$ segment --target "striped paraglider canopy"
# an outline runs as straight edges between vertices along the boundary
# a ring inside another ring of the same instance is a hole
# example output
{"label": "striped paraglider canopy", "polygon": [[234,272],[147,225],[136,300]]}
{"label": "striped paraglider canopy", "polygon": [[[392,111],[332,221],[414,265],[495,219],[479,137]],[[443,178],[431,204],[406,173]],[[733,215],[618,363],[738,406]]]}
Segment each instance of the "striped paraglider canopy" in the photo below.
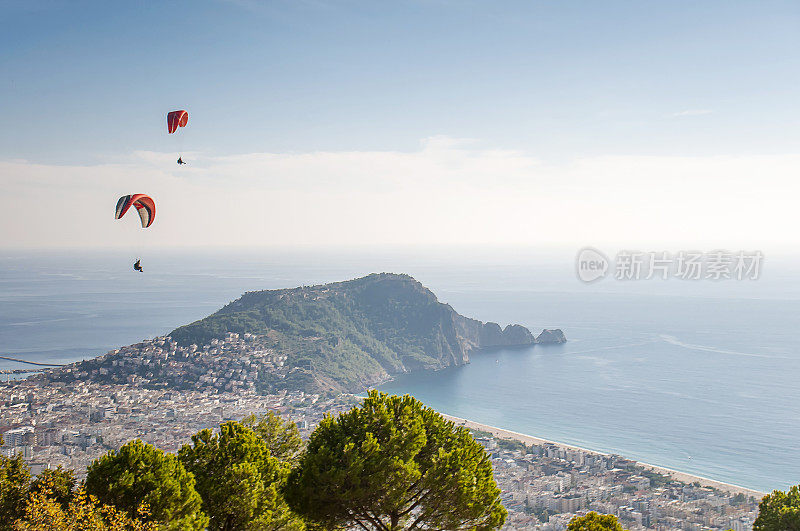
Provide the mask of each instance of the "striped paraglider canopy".
{"label": "striped paraglider canopy", "polygon": [[120,197],[117,203],[115,215],[115,219],[121,219],[132,205],[136,208],[141,219],[142,228],[150,227],[154,221],[155,215],[155,204],[152,198],[144,194],[133,194]]}

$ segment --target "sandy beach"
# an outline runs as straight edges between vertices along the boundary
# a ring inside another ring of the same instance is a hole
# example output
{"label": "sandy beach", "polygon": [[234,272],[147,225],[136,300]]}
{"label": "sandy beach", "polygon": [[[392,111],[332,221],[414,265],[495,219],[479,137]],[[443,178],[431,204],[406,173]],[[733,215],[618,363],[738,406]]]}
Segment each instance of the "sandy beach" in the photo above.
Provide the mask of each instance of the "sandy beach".
{"label": "sandy beach", "polygon": [[[666,468],[637,461],[638,465],[664,475],[669,476],[678,481],[686,483],[696,483],[734,494],[742,494],[759,499],[767,493],[731,484]],[[546,443],[593,454],[608,455],[603,453],[575,446],[536,437],[479,423],[442,413],[445,418],[468,428],[492,433],[496,437],[516,440],[528,444],[541,445]]]}

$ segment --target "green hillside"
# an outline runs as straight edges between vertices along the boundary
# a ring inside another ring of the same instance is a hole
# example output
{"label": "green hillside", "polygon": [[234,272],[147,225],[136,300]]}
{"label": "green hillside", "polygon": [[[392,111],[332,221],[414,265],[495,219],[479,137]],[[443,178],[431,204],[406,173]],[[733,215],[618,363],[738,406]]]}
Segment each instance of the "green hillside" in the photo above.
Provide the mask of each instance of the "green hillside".
{"label": "green hillside", "polygon": [[514,326],[502,330],[494,323],[486,324],[459,315],[448,305],[440,303],[432,292],[408,275],[382,273],[344,282],[290,289],[249,292],[210,316],[175,330],[169,335],[180,345],[206,345],[215,339],[223,339],[228,333],[253,334],[261,337],[269,348],[287,357],[288,374],[281,375],[281,382],[274,381],[276,375],[266,372],[261,378],[261,386],[302,388],[313,390],[362,388],[397,373],[421,369],[434,369],[467,363],[469,350],[489,346],[533,344],[534,338],[524,327]]}

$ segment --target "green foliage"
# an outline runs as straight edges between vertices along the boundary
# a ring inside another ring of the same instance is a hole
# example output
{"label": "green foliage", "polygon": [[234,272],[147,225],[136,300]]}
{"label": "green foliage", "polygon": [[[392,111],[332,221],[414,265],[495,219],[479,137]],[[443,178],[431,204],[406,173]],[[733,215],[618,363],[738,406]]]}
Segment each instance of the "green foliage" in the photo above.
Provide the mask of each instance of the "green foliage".
{"label": "green foliage", "polygon": [[644,468],[639,471],[639,475],[646,477],[651,480],[651,487],[658,488],[665,487],[673,481],[669,476]]}
{"label": "green foliage", "polygon": [[740,492],[731,498],[731,504],[734,505],[741,505],[747,502],[747,496],[743,493]]}
{"label": "green foliage", "polygon": [[30,472],[21,454],[17,454],[10,458],[0,456],[0,531],[11,530],[12,522],[23,515],[30,478]]}
{"label": "green foliage", "polygon": [[529,447],[522,442],[514,439],[510,439],[498,438],[497,441],[498,447],[504,450],[509,451],[520,451],[524,454],[530,452]]}
{"label": "green foliage", "polygon": [[226,422],[220,426],[220,434],[215,434],[208,428],[192,436],[192,445],[186,445],[179,451],[179,457],[188,470],[192,471],[197,479],[197,488],[203,500],[203,506],[210,518],[209,529],[226,531],[243,530],[300,530],[304,528],[303,522],[291,513],[279,490],[289,472],[289,466],[271,455],[267,445],[253,430],[237,422]]}
{"label": "green foliage", "polygon": [[111,451],[92,463],[87,472],[86,487],[88,494],[96,496],[101,503],[111,505],[135,518],[143,503],[149,507],[149,521],[158,522],[160,528],[179,530],[203,530],[209,520],[201,509],[202,501],[195,488],[195,478],[188,472],[177,458],[139,440],[135,440],[126,444],[117,452]]}
{"label": "green foliage", "polygon": [[146,506],[142,508],[137,517],[131,517],[127,512],[119,510],[112,506],[100,504],[94,496],[87,495],[85,490],[79,490],[66,508],[52,498],[48,485],[49,480],[40,484],[40,491],[31,494],[27,502],[23,517],[14,522],[13,527],[14,531],[158,531],[157,523],[143,521],[147,516]]}
{"label": "green foliage", "polygon": [[358,526],[364,529],[396,530],[405,529],[462,529],[485,530],[501,528],[508,514],[499,499],[500,491],[494,480],[490,458],[465,427],[458,427],[410,396],[398,397],[372,391],[360,406],[336,417],[326,417],[312,434],[299,465],[293,470],[286,488],[287,500],[296,511],[323,526],[331,528]]}
{"label": "green foliage", "polygon": [[493,438],[493,434],[490,432],[476,429],[472,428],[469,428],[469,430],[473,435],[475,437],[488,437]]}
{"label": "green foliage", "polygon": [[793,486],[786,492],[776,490],[762,499],[759,506],[759,514],[753,525],[753,531],[800,531],[800,486]]}
{"label": "green foliage", "polygon": [[593,511],[582,517],[577,516],[570,521],[567,527],[567,531],[625,531],[614,515],[601,515]]}
{"label": "green foliage", "polygon": [[60,504],[65,510],[75,498],[75,492],[76,480],[74,471],[70,469],[65,469],[60,465],[55,469],[47,469],[41,472],[32,482],[30,486],[30,494],[37,494],[47,492],[48,497]]}
{"label": "green foliage", "polygon": [[534,510],[533,512],[537,517],[541,523],[546,523],[549,521],[549,517],[550,515],[548,510],[544,508],[540,508],[542,509]]}
{"label": "green foliage", "polygon": [[300,436],[296,423],[283,419],[271,411],[264,415],[258,416],[252,414],[242,419],[242,424],[251,429],[264,441],[272,456],[282,461],[292,464],[296,462],[303,446],[303,442]]}
{"label": "green foliage", "polygon": [[177,329],[169,334],[181,345],[208,344],[212,339],[224,337],[227,332],[259,334],[274,341],[270,348],[288,357],[287,366],[297,368],[281,380],[265,370],[259,376],[259,390],[264,391],[280,388],[326,391],[331,388],[342,389],[361,388],[386,374],[421,368],[440,368],[462,358],[462,348],[454,322],[456,314],[452,308],[438,302],[434,294],[407,275],[373,274],[361,279],[326,285],[283,290],[250,292],[208,317]]}

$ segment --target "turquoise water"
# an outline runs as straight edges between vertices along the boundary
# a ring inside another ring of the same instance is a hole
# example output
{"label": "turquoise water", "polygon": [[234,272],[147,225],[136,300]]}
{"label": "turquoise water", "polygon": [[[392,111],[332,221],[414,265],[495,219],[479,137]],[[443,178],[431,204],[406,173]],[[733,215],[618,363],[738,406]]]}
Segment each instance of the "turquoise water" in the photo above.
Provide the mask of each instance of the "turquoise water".
{"label": "turquoise water", "polygon": [[521,296],[514,304],[524,325],[542,321],[541,305],[565,311],[561,322],[569,337],[568,344],[475,353],[470,365],[428,374],[405,375],[380,388],[388,392],[411,394],[441,411],[487,424],[600,451],[619,453],[630,458],[760,490],[770,490],[800,483],[800,361],[798,340],[791,335],[789,320],[797,317],[800,307],[797,301],[738,301],[666,299],[642,296],[607,295],[589,300],[579,295],[541,294],[528,306]]}
{"label": "turquoise water", "polygon": [[[0,253],[0,353],[36,361],[71,362],[162,333],[206,315],[248,290],[286,287],[346,279],[377,271],[408,272],[464,315],[506,324],[517,322],[533,329],[561,327],[570,340],[564,345],[475,353],[469,366],[399,377],[381,388],[396,393],[411,393],[438,410],[488,424],[627,457],[761,490],[783,488],[800,482],[800,341],[796,335],[800,305],[800,289],[792,277],[792,261],[766,268],[762,280],[747,283],[603,282],[589,286],[575,280],[571,252],[548,254],[456,251],[450,252],[155,252],[143,257],[144,275],[130,271],[131,257],[122,252]],[[0,360],[0,368],[20,368],[19,364]]]}

